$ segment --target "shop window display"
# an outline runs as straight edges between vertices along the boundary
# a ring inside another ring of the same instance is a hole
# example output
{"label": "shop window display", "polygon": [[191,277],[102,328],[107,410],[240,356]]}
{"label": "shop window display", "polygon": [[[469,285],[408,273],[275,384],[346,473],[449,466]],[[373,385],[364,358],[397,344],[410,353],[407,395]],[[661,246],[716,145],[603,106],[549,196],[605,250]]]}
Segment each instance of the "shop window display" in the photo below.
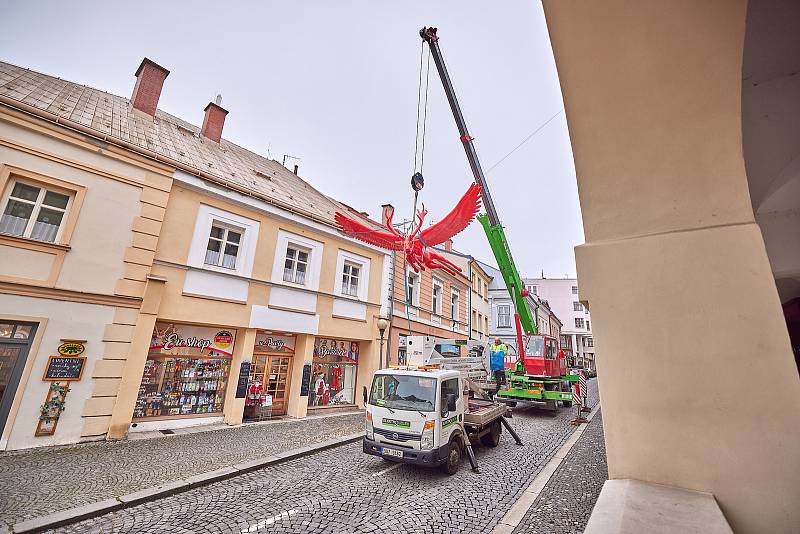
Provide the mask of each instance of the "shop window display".
{"label": "shop window display", "polygon": [[221,414],[223,407],[235,337],[232,331],[210,328],[157,323],[153,336],[134,411],[134,419],[182,417],[200,414]]}
{"label": "shop window display", "polygon": [[309,406],[316,407],[343,405],[350,405],[355,403],[355,390],[359,349],[359,342],[326,338],[318,338],[315,342],[311,381],[309,391]]}

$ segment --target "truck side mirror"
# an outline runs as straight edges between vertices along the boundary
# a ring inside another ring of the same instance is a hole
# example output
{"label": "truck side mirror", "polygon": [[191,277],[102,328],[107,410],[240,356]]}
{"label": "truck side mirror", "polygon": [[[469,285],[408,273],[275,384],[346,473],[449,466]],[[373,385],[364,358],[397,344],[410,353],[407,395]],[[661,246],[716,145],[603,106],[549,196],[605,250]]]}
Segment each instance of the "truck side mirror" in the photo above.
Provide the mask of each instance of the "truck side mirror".
{"label": "truck side mirror", "polygon": [[363,386],[362,392],[364,405],[367,405],[368,401],[367,387],[365,386]]}
{"label": "truck side mirror", "polygon": [[457,396],[458,395],[451,393],[446,396],[447,409],[450,413],[456,411],[457,407],[456,406]]}

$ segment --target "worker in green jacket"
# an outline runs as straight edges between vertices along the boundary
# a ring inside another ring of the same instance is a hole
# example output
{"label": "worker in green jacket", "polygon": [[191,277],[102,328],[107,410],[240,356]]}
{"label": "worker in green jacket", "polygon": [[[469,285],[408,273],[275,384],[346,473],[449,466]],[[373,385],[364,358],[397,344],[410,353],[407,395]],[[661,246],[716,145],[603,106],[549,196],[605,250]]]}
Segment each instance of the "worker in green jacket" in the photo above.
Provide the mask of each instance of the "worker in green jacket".
{"label": "worker in green jacket", "polygon": [[504,344],[500,338],[498,337],[492,345],[490,345],[490,366],[494,376],[495,382],[495,395],[498,393],[502,385],[505,384],[505,357],[508,351],[508,347]]}

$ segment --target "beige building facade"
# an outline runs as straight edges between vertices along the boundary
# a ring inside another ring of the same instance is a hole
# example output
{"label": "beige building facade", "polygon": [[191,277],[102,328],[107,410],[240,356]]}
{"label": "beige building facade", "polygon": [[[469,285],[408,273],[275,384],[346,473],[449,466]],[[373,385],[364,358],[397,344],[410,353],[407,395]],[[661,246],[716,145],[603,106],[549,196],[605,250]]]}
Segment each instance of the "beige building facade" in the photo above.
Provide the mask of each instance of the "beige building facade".
{"label": "beige building facade", "polygon": [[[0,381],[2,385],[2,409],[0,413],[0,449],[19,449],[105,438],[120,391],[130,349],[130,333],[136,324],[149,283],[148,278],[172,180],[172,169],[113,146],[99,147],[92,138],[31,114],[22,104],[7,98],[0,100],[0,304]],[[60,357],[58,349],[67,342],[77,342],[82,348],[79,380],[70,380],[62,411],[55,420],[40,423],[41,408],[49,396],[51,383],[67,384],[47,379],[51,356]],[[9,75],[6,67],[1,68],[5,80]]]}
{"label": "beige building facade", "polygon": [[[545,0],[544,7],[562,89],[575,162],[586,242],[575,249],[581,300],[591,309],[594,337],[603,350],[597,364],[610,479],[630,479],[712,493],[735,533],[796,532],[800,521],[800,409],[800,382],[780,304],[798,296],[798,188],[798,62],[800,10],[794,2],[693,1],[655,2]],[[756,399],[768,396],[770,409]]]}
{"label": "beige building facade", "polygon": [[364,217],[319,192],[279,163],[259,156],[221,138],[227,113],[219,100],[206,106],[202,129],[158,110],[157,101],[169,71],[146,58],[136,71],[136,83],[130,100],[0,62],[0,312],[0,449],[16,449],[100,439],[119,439],[132,432],[223,422],[232,424],[278,416],[303,417],[312,412],[357,409],[362,401],[356,390],[368,382],[378,364],[377,317],[388,316],[390,254],[340,234],[333,223],[337,210]]}

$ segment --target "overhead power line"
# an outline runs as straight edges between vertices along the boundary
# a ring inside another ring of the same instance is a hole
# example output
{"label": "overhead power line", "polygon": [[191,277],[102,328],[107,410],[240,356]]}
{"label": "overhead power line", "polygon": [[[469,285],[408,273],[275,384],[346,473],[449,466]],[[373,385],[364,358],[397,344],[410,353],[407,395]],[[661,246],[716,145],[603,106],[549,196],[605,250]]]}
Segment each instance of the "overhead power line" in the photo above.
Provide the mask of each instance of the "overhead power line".
{"label": "overhead power line", "polygon": [[562,107],[560,110],[553,115],[538,127],[509,152],[493,165],[486,171],[487,174],[493,170],[531,139],[538,133],[554,119],[564,111]]}

